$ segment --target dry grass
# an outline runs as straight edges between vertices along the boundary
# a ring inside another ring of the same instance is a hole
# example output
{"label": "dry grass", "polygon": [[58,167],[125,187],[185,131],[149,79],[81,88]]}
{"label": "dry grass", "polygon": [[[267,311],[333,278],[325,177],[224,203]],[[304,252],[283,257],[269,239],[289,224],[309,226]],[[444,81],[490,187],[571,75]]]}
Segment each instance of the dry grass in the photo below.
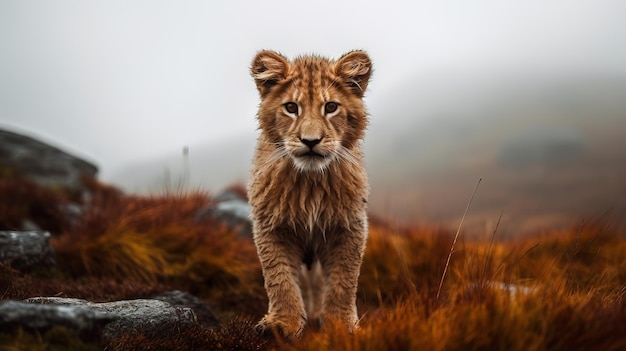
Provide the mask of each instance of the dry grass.
{"label": "dry grass", "polygon": [[64,214],[62,208],[71,201],[78,201],[76,195],[62,189],[52,189],[41,187],[34,182],[21,176],[8,168],[3,168],[0,163],[0,229],[5,230],[17,230],[21,228],[26,220],[32,221],[32,223],[53,233],[59,233],[68,229],[70,223]]}
{"label": "dry grass", "polygon": [[360,299],[365,313],[360,324],[361,328],[353,335],[347,335],[340,326],[333,326],[322,332],[309,332],[293,345],[280,345],[277,349],[300,350],[564,350],[626,350],[626,274],[626,237],[596,223],[502,243],[464,242],[452,256],[449,280],[445,283],[441,301],[436,298],[437,288],[452,239],[452,235],[425,229],[406,229],[402,231],[373,227],[361,276]]}
{"label": "dry grass", "polygon": [[[373,219],[360,279],[358,302],[362,317],[359,328],[352,336],[340,325],[324,325],[321,331],[310,327],[301,339],[293,341],[262,337],[253,330],[254,323],[267,309],[261,274],[254,247],[249,239],[239,238],[234,232],[209,220],[198,222],[194,218],[197,210],[211,201],[207,194],[195,192],[145,197],[123,195],[113,188],[90,183],[93,195],[80,222],[72,226],[61,224],[62,233],[53,236],[53,245],[58,257],[58,268],[23,273],[0,264],[0,299],[20,299],[37,295],[55,295],[84,298],[97,301],[151,296],[170,289],[182,289],[198,295],[210,304],[224,322],[219,330],[210,330],[200,327],[187,330],[165,329],[153,335],[121,337],[99,346],[112,350],[158,349],[163,350],[442,350],[626,350],[626,236],[611,229],[606,220],[575,225],[568,230],[540,232],[536,236],[503,240],[486,232],[486,240],[472,240],[460,237],[451,256],[447,275],[438,299],[438,288],[454,237],[452,232],[429,226],[399,227]],[[83,344],[60,329],[50,335],[25,332],[7,334],[0,331],[0,340],[11,349],[94,349],[92,344]],[[59,201],[58,197],[37,195],[38,202]]]}
{"label": "dry grass", "polygon": [[62,270],[70,273],[74,277],[95,277],[123,282],[135,282],[148,285],[163,284],[183,289],[219,304],[219,311],[228,314],[245,311],[247,307],[255,313],[258,309],[258,302],[262,300],[262,282],[260,278],[260,266],[256,258],[254,245],[248,240],[238,237],[235,232],[218,223],[212,223],[210,217],[198,222],[196,215],[198,210],[211,202],[210,195],[198,192],[169,194],[157,196],[123,196],[105,188],[95,190],[95,194],[81,222],[71,230],[53,239],[52,243]]}

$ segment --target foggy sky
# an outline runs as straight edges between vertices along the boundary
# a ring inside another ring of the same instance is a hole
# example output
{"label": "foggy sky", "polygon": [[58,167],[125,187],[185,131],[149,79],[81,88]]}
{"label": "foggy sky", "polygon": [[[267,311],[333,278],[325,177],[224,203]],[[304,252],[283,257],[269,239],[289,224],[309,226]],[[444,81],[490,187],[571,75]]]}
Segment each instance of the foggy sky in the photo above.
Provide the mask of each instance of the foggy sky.
{"label": "foggy sky", "polygon": [[366,49],[372,56],[375,72],[367,97],[371,119],[387,118],[385,100],[399,84],[421,72],[461,70],[573,72],[626,75],[626,3],[622,1],[435,1],[404,2],[388,1],[222,1],[108,1],[104,2],[7,0],[0,2],[0,126],[39,137],[99,164],[103,180],[126,165],[195,143],[221,139],[254,130],[258,96],[248,72],[249,63],[258,49],[275,49],[290,57],[310,52],[336,57],[352,49]]}

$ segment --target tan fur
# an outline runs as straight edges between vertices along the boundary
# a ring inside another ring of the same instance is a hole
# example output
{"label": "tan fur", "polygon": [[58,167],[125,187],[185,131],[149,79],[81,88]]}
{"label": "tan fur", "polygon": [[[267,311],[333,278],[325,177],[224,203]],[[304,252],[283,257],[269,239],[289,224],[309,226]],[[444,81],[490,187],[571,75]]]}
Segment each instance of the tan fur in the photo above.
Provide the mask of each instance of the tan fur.
{"label": "tan fur", "polygon": [[[261,97],[258,115],[260,134],[251,172],[248,190],[252,211],[254,238],[262,268],[269,301],[269,311],[258,325],[263,329],[277,329],[286,335],[297,336],[301,334],[308,320],[318,319],[323,323],[331,319],[339,319],[345,322],[351,332],[358,322],[356,306],[356,293],[359,273],[367,236],[367,200],[369,188],[362,158],[361,144],[367,124],[367,115],[362,100],[372,70],[369,57],[362,51],[349,52],[336,61],[312,55],[299,57],[291,61],[273,51],[260,51],[252,62],[251,71]],[[293,105],[285,105],[290,102],[297,103],[297,113]],[[337,104],[335,109],[329,101]]]}

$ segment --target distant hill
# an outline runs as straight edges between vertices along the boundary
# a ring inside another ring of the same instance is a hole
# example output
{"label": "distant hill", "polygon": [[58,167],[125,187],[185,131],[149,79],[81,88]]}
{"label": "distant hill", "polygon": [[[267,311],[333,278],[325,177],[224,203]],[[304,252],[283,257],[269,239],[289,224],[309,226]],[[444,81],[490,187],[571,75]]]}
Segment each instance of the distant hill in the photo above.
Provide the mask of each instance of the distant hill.
{"label": "distant hill", "polygon": [[[458,223],[478,178],[484,178],[466,221],[467,225],[483,232],[491,232],[501,210],[505,210],[501,230],[514,232],[567,224],[612,210],[615,217],[626,218],[626,158],[626,79],[594,77],[547,77],[525,76],[490,78],[466,76],[462,79],[442,81],[437,77],[416,77],[398,90],[398,94],[383,98],[388,107],[387,112],[373,121],[366,150],[370,160],[373,189],[370,203],[374,211],[410,221],[439,221],[455,227]],[[431,90],[429,82],[437,82]]]}
{"label": "distant hill", "polygon": [[[373,212],[405,222],[436,222],[451,226],[457,225],[477,179],[484,178],[466,221],[467,227],[482,233],[492,231],[501,209],[505,212],[500,231],[515,233],[540,227],[564,225],[611,210],[614,218],[626,218],[626,115],[626,79],[610,77],[568,76],[454,74],[417,74],[392,92],[370,98],[371,124],[365,144],[366,156],[372,187],[370,206]],[[168,184],[175,185],[182,182],[190,186],[217,190],[232,183],[245,182],[256,139],[255,131],[237,138],[190,146],[187,162],[181,152],[130,165],[110,179],[129,191],[159,191]]]}

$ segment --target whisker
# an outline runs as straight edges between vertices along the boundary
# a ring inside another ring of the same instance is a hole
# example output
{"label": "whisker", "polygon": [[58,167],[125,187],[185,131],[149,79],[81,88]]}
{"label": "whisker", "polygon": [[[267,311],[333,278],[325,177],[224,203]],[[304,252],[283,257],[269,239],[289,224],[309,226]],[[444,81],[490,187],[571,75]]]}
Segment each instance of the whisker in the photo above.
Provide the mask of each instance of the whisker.
{"label": "whisker", "polygon": [[259,144],[263,144],[275,146],[279,147],[284,146],[284,142],[271,142],[263,140],[259,141]]}
{"label": "whisker", "polygon": [[339,157],[337,158],[340,160],[346,161],[353,165],[357,166],[361,166],[361,162],[359,158],[358,158],[349,150],[342,146],[338,149],[337,149],[334,154]]}
{"label": "whisker", "polygon": [[267,158],[261,167],[258,171],[259,173],[263,173],[264,172],[277,161],[281,159],[286,156],[287,156],[288,153],[286,149],[283,145],[279,145]]}

